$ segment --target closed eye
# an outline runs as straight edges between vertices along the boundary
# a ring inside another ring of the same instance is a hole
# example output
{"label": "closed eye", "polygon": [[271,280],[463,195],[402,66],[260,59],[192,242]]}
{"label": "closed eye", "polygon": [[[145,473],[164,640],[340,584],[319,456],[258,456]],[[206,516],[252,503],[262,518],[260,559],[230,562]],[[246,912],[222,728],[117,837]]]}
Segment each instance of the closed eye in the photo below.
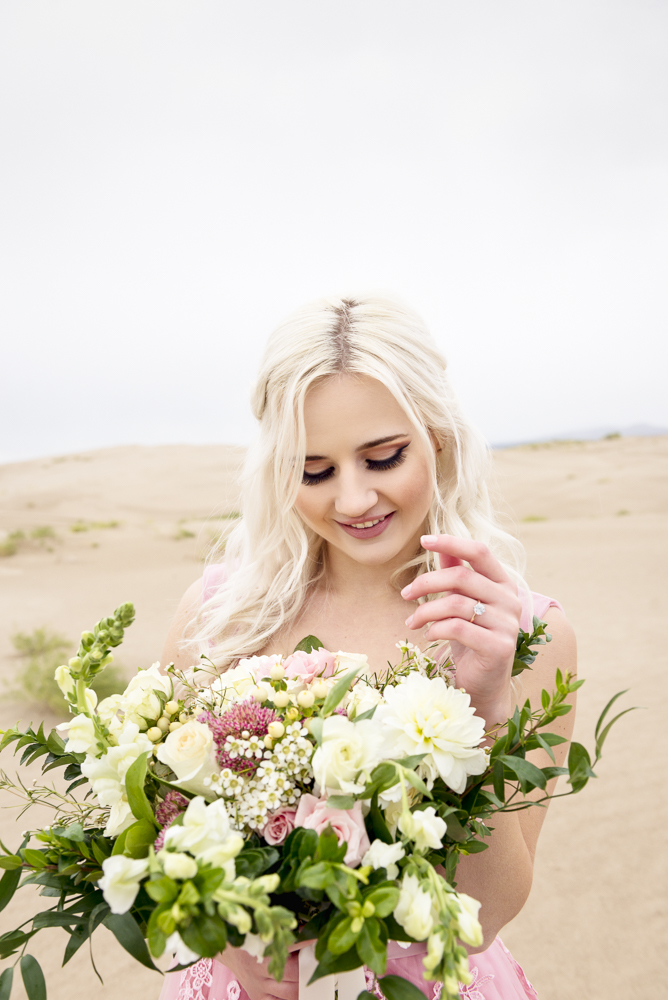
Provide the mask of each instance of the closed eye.
{"label": "closed eye", "polygon": [[393,455],[386,459],[380,460],[365,459],[367,467],[371,470],[381,471],[396,467],[402,463],[405,459],[405,451],[408,446],[408,443],[399,448]]}
{"label": "closed eye", "polygon": [[325,481],[330,478],[334,473],[334,467],[331,467],[319,473],[308,473],[305,469],[303,473],[303,484],[310,485],[314,485]]}

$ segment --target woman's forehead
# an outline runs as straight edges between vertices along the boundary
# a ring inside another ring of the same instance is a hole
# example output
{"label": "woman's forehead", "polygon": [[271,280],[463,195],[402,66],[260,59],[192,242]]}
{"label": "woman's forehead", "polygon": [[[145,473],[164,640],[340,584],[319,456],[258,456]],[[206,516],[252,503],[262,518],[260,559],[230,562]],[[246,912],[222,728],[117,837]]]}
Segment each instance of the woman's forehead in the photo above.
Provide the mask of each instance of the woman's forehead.
{"label": "woman's forehead", "polygon": [[410,420],[390,391],[377,380],[364,376],[349,376],[345,375],[328,379],[312,387],[305,398],[304,415],[308,454],[327,454],[334,447],[351,447],[356,450],[361,446],[384,438],[405,435],[413,430]]}

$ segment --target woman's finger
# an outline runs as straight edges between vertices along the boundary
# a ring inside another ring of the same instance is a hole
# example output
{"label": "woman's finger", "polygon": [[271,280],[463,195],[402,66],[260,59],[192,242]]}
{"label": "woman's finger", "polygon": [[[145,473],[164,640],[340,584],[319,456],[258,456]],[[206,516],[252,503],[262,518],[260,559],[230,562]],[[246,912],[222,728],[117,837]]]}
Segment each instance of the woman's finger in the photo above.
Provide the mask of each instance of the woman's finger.
{"label": "woman's finger", "polygon": [[491,552],[486,544],[470,539],[465,539],[450,535],[425,535],[421,537],[422,547],[430,551],[439,553],[439,557],[445,557],[448,563],[453,559],[466,561],[477,572],[495,582],[507,582],[508,576],[498,559]]}
{"label": "woman's finger", "polygon": [[499,649],[499,643],[506,641],[505,637],[490,629],[482,628],[459,617],[454,617],[436,621],[429,627],[426,636],[429,640],[454,640],[477,654],[484,660],[498,657],[500,652],[506,652]]}
{"label": "woman's finger", "polygon": [[400,592],[406,600],[413,600],[433,594],[458,593],[470,598],[488,603],[504,604],[505,590],[496,583],[463,565],[459,565],[449,568],[431,571],[420,575]]}
{"label": "woman's finger", "polygon": [[406,624],[411,630],[419,629],[429,622],[435,622],[455,617],[468,621],[474,618],[474,624],[488,628],[492,628],[499,623],[500,616],[493,606],[486,607],[483,613],[474,616],[474,609],[479,603],[475,598],[458,594],[451,594],[436,600],[427,602],[418,607],[414,613],[406,620]]}

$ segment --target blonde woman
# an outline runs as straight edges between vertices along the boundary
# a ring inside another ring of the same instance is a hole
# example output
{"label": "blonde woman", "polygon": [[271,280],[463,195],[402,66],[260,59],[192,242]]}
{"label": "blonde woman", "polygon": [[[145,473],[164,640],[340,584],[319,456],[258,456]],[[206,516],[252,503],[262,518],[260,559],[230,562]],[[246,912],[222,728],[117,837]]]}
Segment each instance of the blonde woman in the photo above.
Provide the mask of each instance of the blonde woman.
{"label": "blonde woman", "polygon": [[[253,411],[259,423],[259,438],[248,453],[243,480],[243,515],[228,540],[224,563],[211,565],[185,595],[168,638],[163,660],[187,668],[193,661],[193,651],[205,650],[222,671],[242,655],[290,651],[307,634],[317,635],[327,648],[367,652],[371,666],[381,672],[388,660],[396,662],[398,641],[447,643],[457,668],[457,684],[466,690],[488,729],[507,719],[519,698],[538,703],[541,687],[551,687],[557,669],[575,672],[575,646],[572,631],[558,602],[526,590],[521,544],[498,525],[488,494],[489,454],[483,440],[464,418],[446,376],[446,364],[420,319],[405,306],[377,297],[320,300],[295,313],[270,337],[253,396]],[[471,954],[472,984],[460,989],[471,1000],[526,1000],[537,995],[497,935],[525,904],[531,885],[534,855],[545,809],[535,809],[497,816],[489,850],[460,860],[457,888],[480,900],[485,943]],[[167,975],[162,997],[174,1000],[298,1000],[298,954],[290,955],[282,983],[270,979],[266,964],[231,946],[216,960],[204,960],[182,973]],[[533,670],[510,682],[518,626],[528,627],[532,610],[547,621],[554,640],[541,651]],[[412,980],[430,998],[437,999],[439,987],[422,979],[422,945],[390,951],[388,971]],[[562,735],[571,736],[572,712],[559,721]]]}

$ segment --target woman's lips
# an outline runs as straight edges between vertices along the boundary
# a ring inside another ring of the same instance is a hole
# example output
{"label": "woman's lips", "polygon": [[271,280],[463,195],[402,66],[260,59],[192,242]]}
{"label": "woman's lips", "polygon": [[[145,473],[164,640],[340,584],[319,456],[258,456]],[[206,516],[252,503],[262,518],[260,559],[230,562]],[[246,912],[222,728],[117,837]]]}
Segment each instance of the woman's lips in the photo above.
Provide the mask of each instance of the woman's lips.
{"label": "woman's lips", "polygon": [[[347,532],[351,536],[362,539],[375,537],[379,535],[388,527],[395,512],[393,511],[378,520],[375,518],[365,518],[366,521],[378,521],[370,527],[363,528],[355,527],[350,524],[345,524],[341,522],[337,522],[341,528]],[[363,520],[357,523],[364,523]]]}

